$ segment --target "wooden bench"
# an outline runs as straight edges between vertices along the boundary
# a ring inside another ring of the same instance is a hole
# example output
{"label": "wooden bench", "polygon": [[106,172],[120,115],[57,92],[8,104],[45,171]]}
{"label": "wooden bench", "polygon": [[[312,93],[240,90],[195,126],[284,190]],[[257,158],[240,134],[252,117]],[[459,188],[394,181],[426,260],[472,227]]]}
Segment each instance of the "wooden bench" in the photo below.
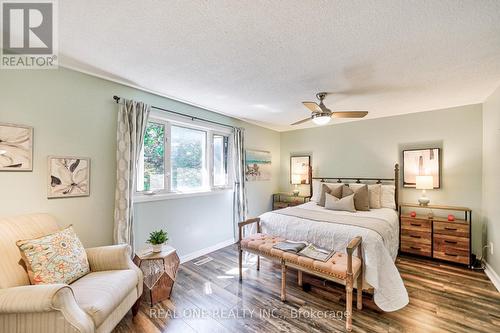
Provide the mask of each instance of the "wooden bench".
{"label": "wooden bench", "polygon": [[[286,302],[286,268],[290,267],[298,270],[298,285],[302,286],[302,272],[317,276],[321,278],[342,284],[346,286],[346,330],[352,331],[352,302],[354,282],[356,280],[357,294],[357,309],[362,310],[363,262],[361,248],[362,238],[358,236],[351,240],[347,246],[346,250],[347,254],[343,253],[335,253],[328,261],[324,262],[280,250],[273,248],[274,244],[285,241],[284,238],[263,234],[261,232],[260,218],[254,218],[238,223],[239,233],[238,245],[239,259],[239,279],[242,280],[242,260],[243,250],[257,255],[257,270],[260,270],[260,256],[263,256],[281,265],[282,275],[281,280],[281,300]],[[243,227],[256,222],[257,228],[257,233],[243,238]],[[357,253],[357,257],[352,256],[355,249],[358,249]]]}

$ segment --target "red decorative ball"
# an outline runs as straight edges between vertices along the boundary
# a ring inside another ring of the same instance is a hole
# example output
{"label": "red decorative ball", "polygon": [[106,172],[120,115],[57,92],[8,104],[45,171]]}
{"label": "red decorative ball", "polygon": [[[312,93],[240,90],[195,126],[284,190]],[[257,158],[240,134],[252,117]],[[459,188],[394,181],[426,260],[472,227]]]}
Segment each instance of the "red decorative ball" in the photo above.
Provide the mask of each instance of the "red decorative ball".
{"label": "red decorative ball", "polygon": [[416,217],[416,212],[414,211],[413,210],[410,214],[410,215],[412,218]]}
{"label": "red decorative ball", "polygon": [[455,216],[451,214],[449,215],[448,216],[448,221],[454,221],[455,220]]}

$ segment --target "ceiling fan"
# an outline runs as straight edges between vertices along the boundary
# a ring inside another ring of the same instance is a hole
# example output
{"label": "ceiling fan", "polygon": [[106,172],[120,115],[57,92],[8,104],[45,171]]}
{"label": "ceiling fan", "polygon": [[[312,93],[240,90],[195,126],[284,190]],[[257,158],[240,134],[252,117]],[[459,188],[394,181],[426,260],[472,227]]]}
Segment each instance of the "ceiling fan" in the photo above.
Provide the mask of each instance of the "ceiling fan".
{"label": "ceiling fan", "polygon": [[312,120],[315,124],[320,125],[324,125],[328,123],[332,118],[361,118],[365,117],[368,113],[368,111],[332,111],[324,105],[323,101],[328,94],[325,92],[321,92],[316,94],[316,96],[320,102],[319,103],[307,101],[301,103],[308,108],[312,113],[311,117],[298,121],[290,125],[297,125]]}

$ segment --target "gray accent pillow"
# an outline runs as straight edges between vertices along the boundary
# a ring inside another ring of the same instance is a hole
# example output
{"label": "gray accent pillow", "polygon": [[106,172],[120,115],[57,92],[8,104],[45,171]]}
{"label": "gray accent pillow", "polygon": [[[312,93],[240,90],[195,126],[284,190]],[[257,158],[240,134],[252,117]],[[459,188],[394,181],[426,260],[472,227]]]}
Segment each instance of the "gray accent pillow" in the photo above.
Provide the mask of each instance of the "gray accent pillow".
{"label": "gray accent pillow", "polygon": [[331,210],[347,211],[352,212],[356,212],[356,210],[354,202],[354,194],[344,197],[340,199],[326,192],[325,197],[326,197],[325,202],[325,208]]}
{"label": "gray accent pillow", "polygon": [[363,211],[368,211],[370,210],[369,201],[369,194],[367,185],[363,185],[357,188],[353,189],[346,185],[345,184],[342,188],[342,197],[345,197],[354,194],[354,203],[356,210]]}
{"label": "gray accent pillow", "polygon": [[323,207],[325,207],[325,198],[326,200],[325,194],[330,194],[334,196],[339,199],[342,198],[342,184],[322,184],[321,189],[321,194],[319,200],[317,204]]}

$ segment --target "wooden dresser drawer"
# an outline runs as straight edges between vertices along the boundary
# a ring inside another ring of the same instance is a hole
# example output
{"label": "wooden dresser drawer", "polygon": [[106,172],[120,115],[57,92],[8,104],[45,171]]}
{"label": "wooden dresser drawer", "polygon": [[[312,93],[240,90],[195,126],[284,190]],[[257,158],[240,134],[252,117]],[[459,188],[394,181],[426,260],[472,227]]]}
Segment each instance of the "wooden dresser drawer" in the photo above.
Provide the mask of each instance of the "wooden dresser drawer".
{"label": "wooden dresser drawer", "polygon": [[406,229],[402,229],[401,236],[401,242],[404,243],[416,243],[428,245],[431,245],[432,241],[432,234],[430,231],[410,230]]}
{"label": "wooden dresser drawer", "polygon": [[431,232],[432,221],[427,219],[413,218],[402,217],[401,220],[401,229],[404,230],[411,230],[416,231]]}
{"label": "wooden dresser drawer", "polygon": [[431,244],[425,244],[403,240],[402,239],[401,246],[401,250],[402,252],[414,254],[422,256],[431,257],[432,255]]}
{"label": "wooden dresser drawer", "polygon": [[439,234],[435,234],[434,237],[434,249],[441,250],[446,247],[448,248],[452,248],[464,250],[468,250],[469,248],[469,242],[470,244],[469,238],[452,236],[450,235]]}
{"label": "wooden dresser drawer", "polygon": [[457,263],[466,264],[470,264],[470,255],[468,249],[459,249],[447,246],[444,246],[439,249],[435,248],[434,247],[433,256],[435,258],[450,261]]}
{"label": "wooden dresser drawer", "polygon": [[434,234],[438,234],[449,235],[457,237],[462,237],[469,238],[469,224],[464,221],[447,222],[441,221],[434,221],[433,226],[434,230]]}

